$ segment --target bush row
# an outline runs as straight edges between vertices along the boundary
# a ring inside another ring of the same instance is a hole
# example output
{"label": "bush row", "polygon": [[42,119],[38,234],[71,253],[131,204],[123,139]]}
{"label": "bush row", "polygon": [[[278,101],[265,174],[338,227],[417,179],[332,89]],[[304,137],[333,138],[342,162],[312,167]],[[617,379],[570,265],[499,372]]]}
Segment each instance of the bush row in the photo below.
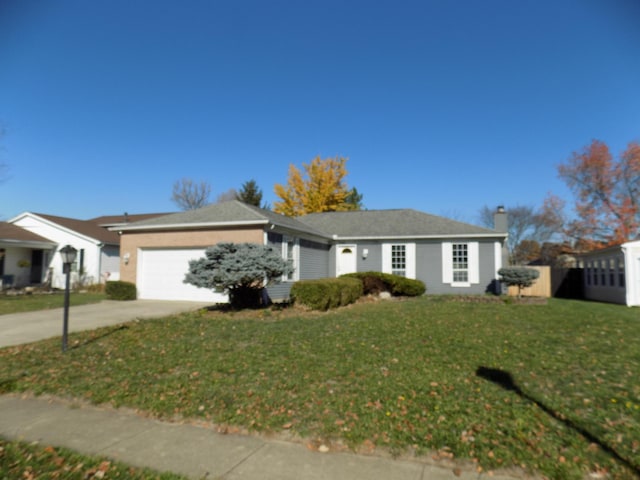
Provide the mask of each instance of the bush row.
{"label": "bush row", "polygon": [[130,282],[120,281],[106,281],[105,292],[108,299],[115,300],[136,300],[137,294],[136,285]]}
{"label": "bush row", "polygon": [[329,309],[350,304],[358,300],[363,294],[363,286],[360,280],[353,278],[326,278],[328,279],[306,280],[298,281],[292,287],[290,295],[292,301],[310,308],[314,310],[320,310],[325,311]]}
{"label": "bush row", "polygon": [[368,272],[360,272],[343,275],[341,278],[347,277],[352,278],[357,278],[362,282],[365,295],[372,294],[378,294],[381,292],[386,291],[390,293],[394,296],[418,296],[423,295],[426,291],[426,286],[422,281],[385,273],[370,271]]}

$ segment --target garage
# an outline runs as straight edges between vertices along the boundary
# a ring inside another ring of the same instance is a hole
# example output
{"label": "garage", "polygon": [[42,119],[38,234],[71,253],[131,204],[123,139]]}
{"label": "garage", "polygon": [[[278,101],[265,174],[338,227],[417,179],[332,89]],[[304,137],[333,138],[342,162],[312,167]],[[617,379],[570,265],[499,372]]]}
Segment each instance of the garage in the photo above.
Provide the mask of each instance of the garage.
{"label": "garage", "polygon": [[186,248],[182,249],[139,249],[138,254],[138,279],[137,286],[139,299],[176,300],[221,303],[226,303],[228,300],[227,295],[214,292],[210,290],[183,283],[185,275],[188,271],[188,261],[204,257],[205,248]]}

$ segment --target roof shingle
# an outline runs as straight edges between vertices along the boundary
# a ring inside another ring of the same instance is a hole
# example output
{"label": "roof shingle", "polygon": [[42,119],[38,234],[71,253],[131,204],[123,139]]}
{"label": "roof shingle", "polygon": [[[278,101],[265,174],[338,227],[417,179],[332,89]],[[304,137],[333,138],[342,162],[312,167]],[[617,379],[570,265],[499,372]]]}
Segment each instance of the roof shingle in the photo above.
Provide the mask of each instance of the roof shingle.
{"label": "roof shingle", "polygon": [[50,244],[56,244],[50,240],[10,223],[4,222],[0,222],[0,241],[19,242],[40,242]]}
{"label": "roof shingle", "polygon": [[207,206],[202,208],[145,220],[122,227],[122,231],[131,230],[160,230],[170,228],[187,228],[223,226],[229,224],[271,223],[278,226],[327,238],[378,238],[491,236],[502,237],[506,235],[494,230],[464,223],[410,209],[382,210],[365,210],[361,211],[317,213],[293,218],[234,200]]}
{"label": "roof shingle", "polygon": [[370,238],[417,237],[476,236],[487,236],[491,235],[500,236],[505,235],[494,230],[460,222],[410,209],[392,209],[388,210],[370,210],[339,212],[316,213],[299,217],[300,221],[329,235],[335,235],[339,238]]}

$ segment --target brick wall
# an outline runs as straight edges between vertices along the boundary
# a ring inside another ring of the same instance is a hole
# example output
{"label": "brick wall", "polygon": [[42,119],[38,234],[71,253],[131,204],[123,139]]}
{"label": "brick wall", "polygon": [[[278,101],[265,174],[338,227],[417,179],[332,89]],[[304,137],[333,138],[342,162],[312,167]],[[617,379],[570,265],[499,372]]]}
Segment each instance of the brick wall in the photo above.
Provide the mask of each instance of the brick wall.
{"label": "brick wall", "polygon": [[[140,248],[174,248],[197,247],[208,247],[223,242],[230,242],[241,243],[246,242],[264,244],[264,233],[262,228],[251,227],[249,228],[239,228],[231,230],[207,230],[185,231],[151,232],[122,232],[120,248],[120,280],[136,283],[137,277],[137,256]],[[125,265],[125,257],[128,253],[129,257],[128,263]]]}

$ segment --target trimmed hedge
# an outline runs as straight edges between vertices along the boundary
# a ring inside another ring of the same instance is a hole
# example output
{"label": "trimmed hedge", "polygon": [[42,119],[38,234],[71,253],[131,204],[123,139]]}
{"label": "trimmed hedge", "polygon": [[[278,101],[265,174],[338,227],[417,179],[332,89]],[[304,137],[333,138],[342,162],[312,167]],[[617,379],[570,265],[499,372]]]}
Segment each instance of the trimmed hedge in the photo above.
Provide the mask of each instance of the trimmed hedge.
{"label": "trimmed hedge", "polygon": [[363,289],[362,282],[357,279],[351,278],[327,278],[329,279],[305,280],[296,282],[292,287],[290,294],[292,301],[310,308],[314,310],[320,310],[325,311],[331,308],[335,308],[353,303],[359,299],[363,294]]}
{"label": "trimmed hedge", "polygon": [[128,300],[136,300],[137,294],[136,285],[130,282],[120,281],[106,281],[105,292],[108,299],[125,301]]}
{"label": "trimmed hedge", "polygon": [[347,274],[339,278],[357,278],[362,282],[365,295],[372,294],[378,294],[382,291],[387,291],[394,296],[418,296],[423,295],[426,291],[426,286],[422,281],[385,273],[371,271],[367,272],[359,272]]}

